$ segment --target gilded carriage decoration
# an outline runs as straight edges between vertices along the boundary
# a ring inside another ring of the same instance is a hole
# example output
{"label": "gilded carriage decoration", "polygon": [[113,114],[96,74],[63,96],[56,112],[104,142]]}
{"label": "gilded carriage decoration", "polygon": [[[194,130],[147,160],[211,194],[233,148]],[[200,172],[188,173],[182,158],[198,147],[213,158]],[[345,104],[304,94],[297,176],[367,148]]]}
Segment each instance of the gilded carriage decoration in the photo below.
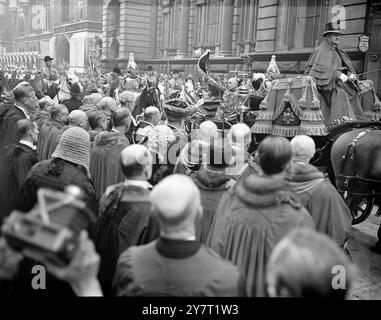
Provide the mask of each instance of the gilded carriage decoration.
{"label": "gilded carriage decoration", "polygon": [[299,134],[303,134],[313,136],[324,136],[329,133],[323,122],[323,116],[320,108],[319,95],[315,84],[312,78],[308,76],[299,76],[294,78],[279,79],[272,82],[268,93],[260,105],[260,110],[257,116],[256,121],[252,128],[253,133],[279,135],[277,136],[293,137]]}

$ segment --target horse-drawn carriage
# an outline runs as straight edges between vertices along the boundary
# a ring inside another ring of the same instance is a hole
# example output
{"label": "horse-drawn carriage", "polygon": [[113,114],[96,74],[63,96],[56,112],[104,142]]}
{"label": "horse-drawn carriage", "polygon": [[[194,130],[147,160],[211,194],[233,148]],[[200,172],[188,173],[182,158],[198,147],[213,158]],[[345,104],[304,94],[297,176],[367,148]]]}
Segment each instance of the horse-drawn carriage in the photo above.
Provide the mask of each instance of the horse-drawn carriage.
{"label": "horse-drawn carriage", "polygon": [[[377,122],[381,119],[380,103],[376,95],[372,84],[370,80],[361,81],[359,94],[363,109],[370,121],[352,121],[348,118],[338,119],[334,125],[328,128],[324,124],[323,114],[320,109],[320,97],[313,79],[308,76],[297,76],[299,77],[275,80],[272,84],[269,92],[262,102],[254,124],[251,128],[257,142],[268,134],[282,136],[290,138],[301,134],[311,136],[314,140],[318,150],[312,163],[325,171],[344,198],[351,210],[354,225],[364,221],[373,210],[373,206],[381,196],[381,122]],[[363,135],[372,135],[374,139],[373,143],[364,143],[359,138]],[[376,155],[379,155],[380,168],[374,163]],[[361,156],[355,151],[361,143]],[[375,153],[373,157],[363,157],[371,153]],[[380,206],[377,213],[380,214]]]}
{"label": "horse-drawn carriage", "polygon": [[[312,163],[328,174],[332,182],[344,198],[351,210],[354,225],[364,221],[372,211],[377,200],[381,198],[381,122],[377,122],[381,117],[380,105],[370,80],[361,81],[359,94],[363,109],[370,121],[361,121],[354,122],[347,118],[338,119],[332,127],[326,128],[320,106],[320,97],[313,79],[308,76],[298,76],[298,77],[275,80],[271,85],[268,93],[264,98],[251,95],[246,101],[245,105],[237,106],[237,111],[233,117],[224,116],[224,121],[214,118],[215,112],[222,101],[216,100],[206,101],[199,111],[187,119],[186,127],[189,132],[193,129],[197,129],[200,123],[206,120],[215,122],[224,135],[234,123],[243,122],[251,126],[253,137],[252,152],[256,149],[262,139],[268,135],[276,135],[290,138],[301,134],[311,136],[315,142],[317,151]],[[370,164],[366,164],[372,159],[362,159],[355,150],[359,143],[356,138],[362,131],[371,136],[370,132],[375,136],[373,149],[369,148],[369,141],[365,147],[361,146],[363,155],[372,152],[379,155],[379,166],[371,172],[364,170],[356,171],[356,167],[364,167],[369,169]],[[336,163],[341,160],[344,155],[349,162],[344,165],[344,171],[337,167]],[[346,154],[348,145],[355,149],[352,154]],[[379,202],[378,214],[381,214]]]}

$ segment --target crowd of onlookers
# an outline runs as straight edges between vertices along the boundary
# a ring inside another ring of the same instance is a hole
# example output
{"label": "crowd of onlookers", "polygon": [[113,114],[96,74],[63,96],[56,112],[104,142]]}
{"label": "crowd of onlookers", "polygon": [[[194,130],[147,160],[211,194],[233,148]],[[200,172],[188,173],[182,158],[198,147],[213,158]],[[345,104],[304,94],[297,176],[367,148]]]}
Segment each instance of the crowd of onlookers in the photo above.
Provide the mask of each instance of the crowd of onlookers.
{"label": "crowd of onlookers", "polygon": [[[163,109],[153,106],[146,107],[140,117],[135,117],[136,90],[121,90],[104,96],[104,90],[95,90],[81,99],[79,85],[72,85],[69,99],[56,104],[48,95],[38,100],[32,87],[27,83],[20,83],[13,91],[13,101],[2,102],[0,110],[0,217],[3,222],[13,210],[28,212],[38,204],[37,190],[42,187],[60,191],[71,184],[81,188],[84,200],[96,220],[80,237],[77,253],[67,267],[58,267],[47,261],[42,261],[53,280],[49,290],[61,295],[68,289],[63,283],[69,283],[76,295],[153,296],[274,296],[345,298],[355,273],[347,248],[347,242],[351,227],[351,215],[348,207],[323,173],[309,163],[315,152],[314,140],[307,136],[297,136],[290,141],[285,138],[270,136],[263,140],[254,153],[248,153],[253,144],[251,129],[240,122],[224,132],[212,121],[204,121],[190,136],[184,129],[184,122],[191,110],[187,102],[166,106],[166,96],[162,100]],[[14,252],[2,238],[0,248],[0,278],[9,278],[0,282],[14,294],[31,284],[22,283],[34,263]],[[343,266],[345,286],[333,286],[334,266]],[[106,77],[104,83],[113,85]]]}

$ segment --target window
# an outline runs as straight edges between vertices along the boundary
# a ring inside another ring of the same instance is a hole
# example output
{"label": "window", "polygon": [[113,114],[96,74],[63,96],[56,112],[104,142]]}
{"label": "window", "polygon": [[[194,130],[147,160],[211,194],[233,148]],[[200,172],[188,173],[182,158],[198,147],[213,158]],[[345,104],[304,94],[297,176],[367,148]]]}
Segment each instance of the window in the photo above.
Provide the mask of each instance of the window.
{"label": "window", "polygon": [[173,51],[172,54],[175,54],[177,49],[179,45],[180,23],[181,9],[181,0],[173,0],[171,1],[167,1],[166,6],[163,11],[164,25],[164,31],[163,36],[164,48],[169,51]]}
{"label": "window", "polygon": [[329,1],[313,0],[289,0],[288,28],[287,33],[288,34],[287,41],[288,48],[293,49],[310,48],[314,47],[316,43],[321,41],[321,35],[324,29],[328,8]]}
{"label": "window", "polygon": [[215,51],[220,45],[221,29],[222,13],[223,9],[221,0],[206,0],[202,1],[196,1],[196,19],[195,42],[195,46],[198,47],[207,48],[211,49],[211,53],[215,53]]}
{"label": "window", "polygon": [[239,37],[241,42],[250,42],[255,40],[256,26],[256,19],[257,15],[256,8],[256,1],[248,0],[241,0],[240,3],[241,4],[240,11]]}
{"label": "window", "polygon": [[62,23],[66,23],[69,22],[69,0],[63,0],[61,6],[61,21]]}

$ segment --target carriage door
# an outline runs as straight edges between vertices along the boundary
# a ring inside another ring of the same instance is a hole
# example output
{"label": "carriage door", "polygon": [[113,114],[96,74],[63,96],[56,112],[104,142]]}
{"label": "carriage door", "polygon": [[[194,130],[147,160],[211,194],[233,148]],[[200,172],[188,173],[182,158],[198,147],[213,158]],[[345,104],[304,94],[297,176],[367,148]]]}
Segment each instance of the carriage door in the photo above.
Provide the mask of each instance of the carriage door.
{"label": "carriage door", "polygon": [[[374,15],[371,21],[371,31],[370,46],[368,54],[368,71],[376,70],[381,69],[381,4],[373,4],[373,11]],[[369,73],[366,78],[372,80],[374,83],[375,89],[377,92],[378,97],[381,97],[381,70]]]}

